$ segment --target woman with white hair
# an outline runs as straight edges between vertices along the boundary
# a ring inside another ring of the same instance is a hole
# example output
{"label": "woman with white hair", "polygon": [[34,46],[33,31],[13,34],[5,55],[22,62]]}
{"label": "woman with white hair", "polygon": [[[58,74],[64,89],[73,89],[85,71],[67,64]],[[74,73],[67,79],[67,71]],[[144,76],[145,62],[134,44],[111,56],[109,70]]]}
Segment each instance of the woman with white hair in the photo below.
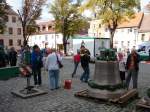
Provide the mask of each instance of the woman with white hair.
{"label": "woman with white hair", "polygon": [[61,58],[59,54],[55,52],[57,51],[54,49],[51,50],[52,53],[48,55],[46,62],[46,66],[48,70],[50,82],[50,89],[53,90],[60,88],[59,87],[59,67],[58,63],[59,65],[58,61],[61,62]]}

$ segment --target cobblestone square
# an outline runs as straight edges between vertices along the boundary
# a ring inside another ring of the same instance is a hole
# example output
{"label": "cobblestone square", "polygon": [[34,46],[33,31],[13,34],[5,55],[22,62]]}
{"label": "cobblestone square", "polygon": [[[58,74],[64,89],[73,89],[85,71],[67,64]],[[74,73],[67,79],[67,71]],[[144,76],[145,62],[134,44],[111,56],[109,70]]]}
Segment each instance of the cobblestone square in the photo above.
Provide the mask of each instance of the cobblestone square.
{"label": "cobblestone square", "polygon": [[[72,83],[72,88],[71,90],[67,90],[63,89],[63,84],[64,80],[69,79],[71,79],[71,74],[73,70],[74,64],[73,66],[73,61],[70,59],[64,59],[63,63],[64,65],[63,69],[61,69],[60,75],[61,83],[62,87],[58,90],[51,91],[49,88],[49,78],[46,71],[43,71],[42,74],[43,83],[41,89],[46,91],[49,93],[47,94],[27,99],[22,99],[11,94],[11,91],[16,89],[21,89],[26,85],[26,81],[24,78],[20,77],[15,78],[5,81],[0,81],[0,112],[150,112],[150,109],[149,111],[138,109],[140,110],[135,111],[135,104],[138,100],[135,100],[130,103],[126,106],[125,107],[121,107],[118,105],[106,104],[101,102],[97,102],[90,100],[81,99],[76,97],[74,97],[74,93],[78,91],[86,89],[88,87],[86,83],[82,83],[79,79],[81,74],[82,74],[82,69],[80,65],[79,66],[76,76],[73,78]],[[139,74],[139,80],[138,84],[139,88],[139,96],[141,97],[146,95],[146,91],[149,86],[150,88],[150,84],[149,82],[150,76],[146,74],[140,73]],[[91,79],[94,73],[94,64],[90,64]],[[31,79],[33,85],[33,78],[32,80]]]}

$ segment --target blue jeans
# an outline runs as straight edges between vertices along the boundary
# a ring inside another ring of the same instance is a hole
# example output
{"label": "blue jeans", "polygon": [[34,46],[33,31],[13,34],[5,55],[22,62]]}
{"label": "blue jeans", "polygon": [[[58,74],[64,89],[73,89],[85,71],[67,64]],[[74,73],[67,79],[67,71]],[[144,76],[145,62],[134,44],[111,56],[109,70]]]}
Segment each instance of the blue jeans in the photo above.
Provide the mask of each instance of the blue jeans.
{"label": "blue jeans", "polygon": [[49,74],[50,84],[50,89],[55,89],[59,88],[59,70],[49,70]]}
{"label": "blue jeans", "polygon": [[74,75],[75,73],[76,75],[76,72],[79,62],[74,62],[74,70],[72,74],[72,78]]}
{"label": "blue jeans", "polygon": [[128,89],[129,87],[129,86],[131,78],[132,78],[133,84],[133,88],[137,88],[138,75],[138,71],[137,71],[133,69],[134,70],[128,70],[128,74],[126,80],[126,84]]}
{"label": "blue jeans", "polygon": [[80,79],[81,81],[88,82],[90,72],[89,67],[90,66],[85,66],[87,67],[83,67],[84,72],[83,73]]}

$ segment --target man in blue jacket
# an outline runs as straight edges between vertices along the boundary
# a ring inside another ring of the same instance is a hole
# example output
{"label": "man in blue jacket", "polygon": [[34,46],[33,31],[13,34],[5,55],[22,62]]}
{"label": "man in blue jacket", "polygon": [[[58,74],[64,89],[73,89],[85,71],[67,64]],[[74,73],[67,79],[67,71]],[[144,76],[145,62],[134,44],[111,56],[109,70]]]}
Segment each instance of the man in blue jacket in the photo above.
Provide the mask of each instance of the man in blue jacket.
{"label": "man in blue jacket", "polygon": [[34,78],[34,82],[35,86],[40,86],[42,84],[41,75],[41,69],[43,65],[42,64],[42,55],[40,51],[40,49],[36,44],[35,46],[34,44],[33,49],[31,56],[31,60],[32,70]]}

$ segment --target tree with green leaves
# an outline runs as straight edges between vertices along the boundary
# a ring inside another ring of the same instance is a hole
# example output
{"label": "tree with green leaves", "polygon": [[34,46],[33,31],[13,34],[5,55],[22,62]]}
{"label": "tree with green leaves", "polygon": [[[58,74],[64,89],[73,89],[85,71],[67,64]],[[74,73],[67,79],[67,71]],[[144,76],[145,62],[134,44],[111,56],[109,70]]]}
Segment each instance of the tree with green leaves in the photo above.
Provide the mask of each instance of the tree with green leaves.
{"label": "tree with green leaves", "polygon": [[10,8],[7,4],[5,0],[1,0],[0,3],[0,34],[3,34],[5,30],[6,24],[5,26],[6,22],[5,19],[7,15],[7,9]]}
{"label": "tree with green leaves", "polygon": [[23,44],[25,47],[28,43],[28,39],[30,35],[36,31],[36,25],[35,20],[36,20],[40,17],[42,9],[42,7],[44,4],[46,0],[24,0],[22,6],[20,10],[18,10],[19,18],[21,22],[23,30],[23,36],[24,40]]}
{"label": "tree with green leaves", "polygon": [[138,0],[89,0],[79,9],[82,11],[86,9],[90,9],[96,13],[99,20],[100,19],[101,19],[103,24],[105,24],[105,25],[108,29],[110,33],[110,47],[113,48],[113,39],[116,29],[118,25],[119,24],[124,21],[128,18],[133,17],[134,13],[135,13],[135,9],[139,9],[140,7],[139,8],[140,4],[139,6],[140,1]]}
{"label": "tree with green leaves", "polygon": [[63,35],[63,39],[64,53],[67,54],[67,41],[69,38],[74,36],[74,35],[79,33],[82,29],[87,28],[88,24],[85,18],[83,17],[82,16],[78,11],[79,6],[80,4],[80,0],[75,4],[74,4],[69,0],[53,0],[55,1],[50,4],[50,13],[54,16],[55,20],[55,28],[56,32],[61,32]]}

